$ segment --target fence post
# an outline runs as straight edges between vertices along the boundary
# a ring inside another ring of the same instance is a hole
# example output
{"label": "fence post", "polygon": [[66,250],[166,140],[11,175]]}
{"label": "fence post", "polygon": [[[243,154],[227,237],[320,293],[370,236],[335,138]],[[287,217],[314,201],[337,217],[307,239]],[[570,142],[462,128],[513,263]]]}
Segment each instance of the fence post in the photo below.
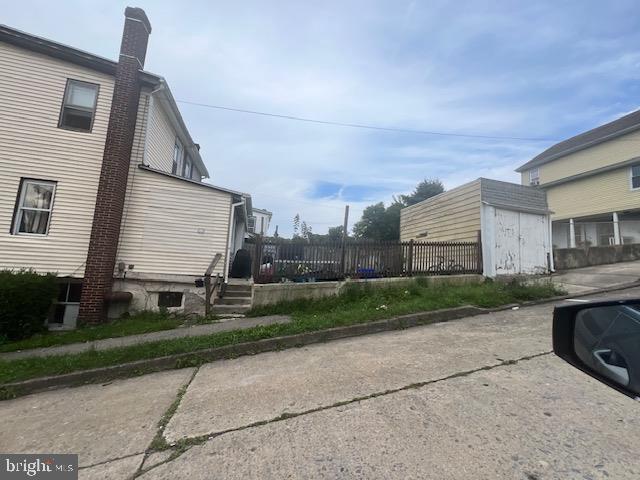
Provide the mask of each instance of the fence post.
{"label": "fence post", "polygon": [[482,247],[482,241],[481,230],[477,230],[477,272],[481,274],[483,273],[483,268]]}
{"label": "fence post", "polygon": [[408,276],[412,276],[413,270],[413,248],[414,240],[410,238],[409,242],[408,257],[408,267],[407,265]]}
{"label": "fence post", "polygon": [[341,273],[344,277],[345,273],[345,252],[347,236],[348,232],[347,231],[348,223],[349,209],[349,205],[346,205],[345,208],[344,220],[343,227],[341,243],[341,259],[340,263],[341,267]]}

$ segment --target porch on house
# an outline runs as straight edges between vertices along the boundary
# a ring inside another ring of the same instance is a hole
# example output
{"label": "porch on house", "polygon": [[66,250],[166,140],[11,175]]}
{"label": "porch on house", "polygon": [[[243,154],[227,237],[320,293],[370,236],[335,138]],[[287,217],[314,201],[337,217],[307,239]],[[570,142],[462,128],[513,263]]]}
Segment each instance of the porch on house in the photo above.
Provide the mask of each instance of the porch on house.
{"label": "porch on house", "polygon": [[640,209],[635,209],[590,216],[580,217],[552,221],[552,241],[554,249],[573,248],[585,248],[597,246],[626,245],[640,243]]}

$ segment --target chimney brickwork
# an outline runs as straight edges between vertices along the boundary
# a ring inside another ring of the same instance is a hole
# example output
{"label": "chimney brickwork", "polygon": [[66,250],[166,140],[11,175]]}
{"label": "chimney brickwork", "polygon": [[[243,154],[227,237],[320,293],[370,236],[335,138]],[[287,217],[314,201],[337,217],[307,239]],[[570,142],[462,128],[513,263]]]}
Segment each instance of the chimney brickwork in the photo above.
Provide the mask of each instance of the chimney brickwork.
{"label": "chimney brickwork", "polygon": [[148,38],[151,31],[150,24],[143,9],[127,7],[125,11],[125,21],[119,58],[115,76],[115,82],[94,214],[93,222],[87,257],[78,318],[79,323],[90,324],[101,323],[106,317],[106,297],[111,291],[123,210],[140,93],[140,85],[138,71],[144,67]]}

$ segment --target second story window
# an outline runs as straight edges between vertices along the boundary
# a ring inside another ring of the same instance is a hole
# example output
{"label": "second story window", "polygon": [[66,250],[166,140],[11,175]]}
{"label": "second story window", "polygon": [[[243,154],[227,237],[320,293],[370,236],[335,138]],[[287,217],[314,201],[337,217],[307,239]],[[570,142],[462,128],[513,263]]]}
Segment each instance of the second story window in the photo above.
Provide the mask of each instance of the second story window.
{"label": "second story window", "polygon": [[540,181],[539,172],[539,167],[538,169],[537,167],[530,170],[529,171],[529,184],[533,186],[535,185],[539,185]]}
{"label": "second story window", "polygon": [[67,82],[59,123],[59,127],[67,129],[90,132],[92,128],[95,114],[99,85],[69,79]]}
{"label": "second story window", "polygon": [[191,159],[188,156],[185,160],[184,165],[184,169],[183,176],[188,179],[191,179],[193,166]]}
{"label": "second story window", "polygon": [[636,165],[631,166],[631,187],[632,189],[636,189],[640,188],[640,164]]}
{"label": "second story window", "polygon": [[56,182],[38,180],[24,179],[21,182],[17,201],[12,234],[21,234],[47,235],[49,226],[56,186]]}
{"label": "second story window", "polygon": [[248,221],[248,232],[253,233],[255,233],[256,217],[254,216],[249,216]]}
{"label": "second story window", "polygon": [[184,155],[182,144],[177,138],[174,145],[173,161],[172,170],[172,174],[177,175],[182,175],[183,167],[183,153]]}

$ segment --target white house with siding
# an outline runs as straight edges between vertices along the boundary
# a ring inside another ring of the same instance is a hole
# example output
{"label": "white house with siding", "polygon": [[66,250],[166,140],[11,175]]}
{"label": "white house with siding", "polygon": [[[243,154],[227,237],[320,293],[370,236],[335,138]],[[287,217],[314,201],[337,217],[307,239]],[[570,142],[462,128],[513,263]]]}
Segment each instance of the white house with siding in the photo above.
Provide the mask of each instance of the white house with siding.
{"label": "white house with siding", "polygon": [[264,209],[254,208],[252,210],[252,214],[249,218],[248,229],[248,234],[254,234],[264,236],[268,236],[269,234],[271,218],[272,218],[272,212]]}
{"label": "white house with siding", "polygon": [[[127,77],[119,74],[125,67],[122,52],[119,63],[5,26],[0,26],[0,223],[0,269],[33,269],[38,272],[56,272],[62,282],[58,304],[49,321],[61,325],[74,326],[81,300],[103,302],[105,314],[109,304],[110,291],[131,292],[129,309],[156,309],[161,305],[177,309],[201,307],[204,290],[195,286],[217,253],[223,254],[213,273],[225,276],[238,239],[244,238],[252,208],[250,195],[204,182],[208,175],[197,144],[191,138],[165,79],[134,66],[134,83],[126,85]],[[127,8],[123,38],[136,49],[138,65],[143,65],[150,25],[142,10]],[[114,158],[113,148],[128,155],[122,160],[117,187],[121,197],[98,193],[109,191],[106,163]],[[106,250],[103,266],[113,275],[94,289],[87,269],[97,260],[88,253]],[[134,128],[133,138],[108,142],[109,131],[122,121],[128,120]],[[121,119],[116,108],[116,100],[137,101],[136,118]],[[95,226],[113,220],[120,233],[107,239]],[[96,218],[99,206],[105,218]]]}

